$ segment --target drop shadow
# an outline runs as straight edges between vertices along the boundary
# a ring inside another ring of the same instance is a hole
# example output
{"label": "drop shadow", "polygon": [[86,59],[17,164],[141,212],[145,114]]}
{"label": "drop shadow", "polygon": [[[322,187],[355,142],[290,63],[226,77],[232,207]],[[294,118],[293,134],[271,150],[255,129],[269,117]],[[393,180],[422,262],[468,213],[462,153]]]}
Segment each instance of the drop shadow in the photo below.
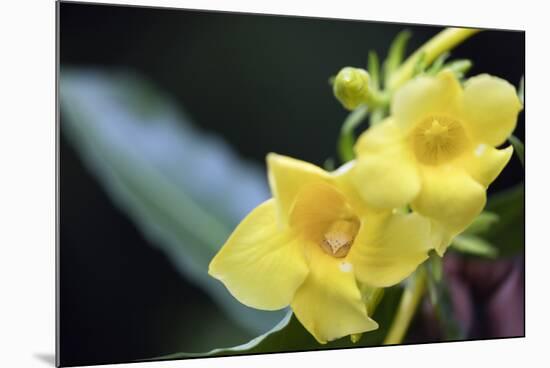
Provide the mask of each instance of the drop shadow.
{"label": "drop shadow", "polygon": [[41,361],[49,365],[50,366],[55,367],[55,356],[54,354],[44,353],[35,353],[34,356],[36,359]]}

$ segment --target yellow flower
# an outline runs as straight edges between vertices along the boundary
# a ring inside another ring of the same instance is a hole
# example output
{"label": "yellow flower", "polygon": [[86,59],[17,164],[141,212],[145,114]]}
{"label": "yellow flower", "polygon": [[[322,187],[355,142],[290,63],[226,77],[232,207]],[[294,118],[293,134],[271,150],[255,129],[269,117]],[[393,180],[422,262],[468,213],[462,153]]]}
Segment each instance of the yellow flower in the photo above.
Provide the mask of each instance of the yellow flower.
{"label": "yellow flower", "polygon": [[290,305],[299,321],[321,343],[352,334],[374,330],[379,326],[367,315],[365,295],[360,291],[365,287],[383,287],[396,284],[415,270],[418,265],[426,259],[430,246],[430,226],[428,220],[418,215],[385,211],[374,211],[365,206],[349,180],[350,164],[330,174],[314,165],[284,156],[269,154],[267,158],[269,182],[274,197],[255,208],[239,225],[210,264],[209,273],[224,283],[233,296],[246,305],[259,309],[276,310]]}
{"label": "yellow flower", "polygon": [[486,201],[486,188],[498,176],[509,160],[513,150],[512,146],[500,150],[495,148],[505,142],[515,128],[518,114],[522,107],[513,86],[499,78],[484,74],[473,77],[466,81],[463,88],[451,71],[444,70],[436,76],[420,76],[410,81],[396,92],[392,101],[390,117],[362,134],[355,147],[359,159],[352,176],[356,187],[364,200],[372,206],[379,208],[398,208],[408,205],[420,214],[432,219],[432,232],[438,244],[435,249],[442,255],[452,238],[464,230],[483,209]]}

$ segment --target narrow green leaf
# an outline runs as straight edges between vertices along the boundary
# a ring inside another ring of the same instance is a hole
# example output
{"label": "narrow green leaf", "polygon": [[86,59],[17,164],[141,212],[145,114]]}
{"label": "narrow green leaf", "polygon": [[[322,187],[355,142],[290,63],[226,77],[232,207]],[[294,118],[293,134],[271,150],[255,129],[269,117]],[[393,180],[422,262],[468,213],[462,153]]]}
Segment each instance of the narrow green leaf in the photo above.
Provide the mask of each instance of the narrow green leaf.
{"label": "narrow green leaf", "polygon": [[486,211],[485,211],[476,217],[476,218],[468,228],[464,232],[464,234],[474,235],[487,232],[491,227],[499,221],[499,217],[498,214]]}
{"label": "narrow green leaf", "polygon": [[496,258],[498,255],[498,249],[482,238],[474,235],[461,234],[453,239],[452,245],[453,249],[457,250],[463,253],[489,258]]}
{"label": "narrow green leaf", "polygon": [[339,157],[342,163],[345,163],[354,159],[355,155],[353,148],[355,142],[354,129],[367,117],[368,113],[368,107],[365,105],[360,105],[348,115],[342,126],[338,142],[338,151]]}
{"label": "narrow green leaf", "polygon": [[518,96],[523,106],[524,102],[524,76],[522,76],[522,77],[519,84],[518,91]]}
{"label": "narrow green leaf", "polygon": [[[512,188],[495,194],[489,197],[485,210],[461,236],[474,236],[489,244],[498,251],[498,256],[503,257],[510,256],[522,251],[524,247],[524,192],[523,183]],[[493,253],[490,249],[488,253]]]}
{"label": "narrow green leaf", "polygon": [[460,79],[464,78],[465,74],[469,71],[472,66],[473,65],[471,61],[467,59],[459,59],[448,63],[443,66],[443,69],[449,69],[453,72],[454,72],[457,78]]}
{"label": "narrow green leaf", "polygon": [[427,55],[424,53],[420,53],[418,56],[417,60],[413,69],[413,77],[424,73],[427,66],[426,60],[425,56]]}
{"label": "narrow green leaf", "polygon": [[485,232],[478,234],[481,237],[499,249],[499,256],[510,256],[516,254],[524,250],[525,232],[524,201],[524,188],[522,184],[490,196],[485,210],[499,215],[499,221],[495,223]]}
{"label": "narrow green leaf", "polygon": [[412,34],[409,30],[404,30],[397,34],[389,48],[388,55],[384,63],[384,83],[388,83],[392,73],[400,66],[403,60],[407,44]]}
{"label": "narrow green leaf", "polygon": [[436,74],[443,68],[445,61],[449,58],[450,54],[449,52],[446,52],[442,54],[438,56],[438,57],[427,70],[426,73],[430,75],[434,75]]}
{"label": "narrow green leaf", "polygon": [[524,165],[525,167],[524,158],[524,145],[522,141],[514,135],[510,135],[508,139],[509,142],[513,145],[516,155],[520,161],[523,167]]}
{"label": "narrow green leaf", "polygon": [[368,286],[369,285],[361,284],[360,287],[362,298],[367,307],[367,310],[370,316],[376,311],[378,305],[382,299],[384,294],[384,288],[376,288]]}
{"label": "narrow green leaf", "polygon": [[381,85],[381,79],[380,72],[379,59],[378,54],[374,51],[369,51],[368,58],[368,62],[367,69],[370,75],[371,80],[374,87],[378,90],[380,89]]}
{"label": "narrow green leaf", "polygon": [[426,263],[428,291],[430,302],[441,329],[446,340],[462,340],[465,336],[465,332],[461,329],[460,324],[456,321],[451,298],[446,281],[442,272],[442,267],[441,258],[436,254],[432,254]]}

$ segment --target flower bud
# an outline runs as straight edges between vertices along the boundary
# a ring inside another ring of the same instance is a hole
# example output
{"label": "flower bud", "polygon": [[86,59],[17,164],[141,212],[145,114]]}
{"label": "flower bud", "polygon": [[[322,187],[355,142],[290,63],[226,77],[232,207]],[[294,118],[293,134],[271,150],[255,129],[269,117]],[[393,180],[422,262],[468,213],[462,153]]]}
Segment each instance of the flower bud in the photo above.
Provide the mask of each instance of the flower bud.
{"label": "flower bud", "polygon": [[334,81],[333,88],[334,95],[342,104],[347,110],[352,110],[362,103],[367,103],[369,98],[369,75],[367,71],[361,68],[345,67],[339,71]]}

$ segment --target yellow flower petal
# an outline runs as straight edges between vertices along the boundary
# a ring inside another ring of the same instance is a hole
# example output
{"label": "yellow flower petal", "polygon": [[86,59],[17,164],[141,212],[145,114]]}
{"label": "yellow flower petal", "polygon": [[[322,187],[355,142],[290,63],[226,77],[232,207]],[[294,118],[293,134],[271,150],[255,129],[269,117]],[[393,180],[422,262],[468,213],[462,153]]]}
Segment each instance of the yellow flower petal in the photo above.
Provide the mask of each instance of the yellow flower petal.
{"label": "yellow flower petal", "polygon": [[422,171],[423,181],[422,188],[420,193],[416,200],[412,202],[412,208],[420,214],[433,219],[440,223],[446,230],[454,235],[458,234],[466,228],[482,210],[486,202],[486,195],[485,188],[465,172],[455,167],[445,166],[438,168],[432,168],[424,167]]}
{"label": "yellow flower petal", "polygon": [[395,208],[404,206],[414,199],[420,190],[420,179],[413,154],[407,147],[402,131],[391,118],[370,128],[359,137],[355,149],[358,155],[357,161],[348,177],[363,200],[372,207],[379,208]]}
{"label": "yellow flower petal", "polygon": [[484,144],[480,144],[458,160],[456,164],[464,168],[473,178],[487,188],[492,183],[501,172],[509,161],[513,153],[513,147],[510,146],[505,149],[497,149],[491,146]]}
{"label": "yellow flower petal", "polygon": [[485,74],[469,78],[465,84],[463,100],[463,112],[465,123],[468,126],[474,140],[494,146],[498,146],[503,143],[512,133],[516,127],[517,117],[522,108],[520,101],[513,86],[505,80]]}
{"label": "yellow flower petal", "polygon": [[293,230],[305,240],[320,243],[324,233],[331,223],[340,218],[347,218],[351,216],[351,210],[347,204],[344,195],[334,187],[324,183],[313,183],[303,187],[303,189],[297,195],[289,217],[289,224]]}
{"label": "yellow flower petal", "polygon": [[460,98],[462,93],[460,85],[453,73],[448,70],[443,70],[436,76],[420,76],[408,82],[401,88],[397,90],[393,98],[391,109],[391,114],[398,126],[407,131],[421,120],[430,115],[453,115],[458,109]]}
{"label": "yellow flower petal", "polygon": [[303,249],[300,243],[293,238],[290,232],[278,230],[275,205],[274,199],[270,199],[253,210],[238,226],[219,252],[210,263],[209,270],[210,275],[222,281],[234,297],[244,304],[257,309],[272,310],[280,309],[290,304],[296,290],[301,285],[308,273],[308,268]]}
{"label": "yellow flower petal", "polygon": [[397,144],[403,140],[404,136],[402,131],[399,126],[396,125],[393,119],[389,118],[380,123],[370,127],[359,136],[354,148],[358,156],[369,153],[379,152],[386,149],[390,145]]}
{"label": "yellow flower petal", "polygon": [[447,249],[451,243],[453,239],[457,234],[454,232],[449,231],[446,227],[439,222],[432,219],[430,222],[431,226],[431,233],[432,243],[437,254],[441,257],[443,257]]}
{"label": "yellow flower petal", "polygon": [[432,247],[432,243],[429,220],[415,213],[404,214],[399,213],[366,217],[363,222],[360,230],[348,256],[349,260],[354,264],[356,275],[359,281],[373,287],[386,287],[394,285],[406,278],[428,257],[428,252]]}
{"label": "yellow flower petal", "polygon": [[413,200],[418,194],[420,190],[421,184],[420,178],[417,167],[411,152],[407,150],[405,144],[396,144],[379,153],[365,154],[358,159],[352,175],[350,177],[354,184],[356,189],[360,194],[365,202],[376,208],[396,208],[405,206]]}
{"label": "yellow flower petal", "polygon": [[267,156],[268,174],[269,182],[273,196],[276,202],[279,222],[283,224],[287,223],[290,211],[297,194],[302,188],[305,185],[318,182],[323,182],[329,180],[330,176],[326,171],[312,164],[285,156],[269,153]]}
{"label": "yellow flower petal", "polygon": [[323,253],[318,246],[312,244],[313,257],[310,264],[310,272],[304,283],[299,287],[291,304],[292,309],[300,322],[316,339],[321,344],[347,335],[374,330],[378,328],[378,324],[367,316],[366,306],[362,300],[361,295],[356,283],[352,265],[344,260],[335,258]]}

